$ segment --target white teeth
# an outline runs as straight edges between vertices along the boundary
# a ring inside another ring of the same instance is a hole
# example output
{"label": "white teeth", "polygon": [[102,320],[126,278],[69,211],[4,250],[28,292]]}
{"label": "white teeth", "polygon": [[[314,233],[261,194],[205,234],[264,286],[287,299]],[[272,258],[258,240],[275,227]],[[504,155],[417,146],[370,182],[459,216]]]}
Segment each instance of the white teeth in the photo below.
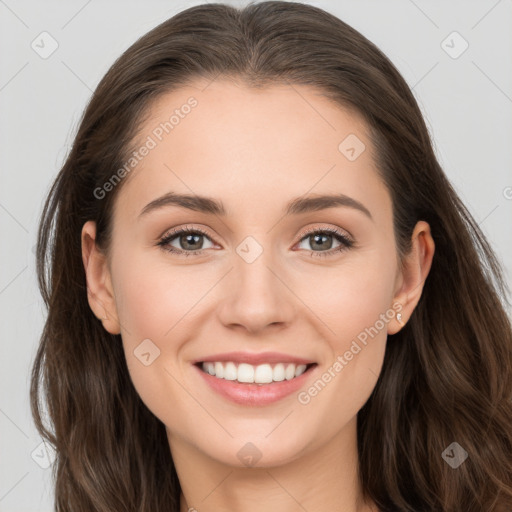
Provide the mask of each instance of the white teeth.
{"label": "white teeth", "polygon": [[269,364],[263,364],[256,366],[244,363],[241,363],[237,365],[233,362],[202,362],[202,369],[213,376],[227,380],[236,380],[242,383],[253,383],[262,384],[286,380],[290,380],[301,375],[306,371],[307,365],[296,365],[292,363],[278,363],[273,367]]}
{"label": "white teeth", "polygon": [[224,371],[223,378],[227,380],[236,380],[237,378],[237,368],[233,362],[228,362],[224,367]]}
{"label": "white teeth", "polygon": [[255,369],[252,365],[241,363],[243,364],[239,364],[238,369],[237,379],[239,382],[250,383],[254,382],[255,373]]}
{"label": "white teeth", "polygon": [[284,364],[279,363],[275,366],[273,370],[273,380],[276,381],[281,381],[285,380],[285,369]]}
{"label": "white teeth", "polygon": [[290,380],[295,376],[296,370],[296,369],[294,365],[288,365],[286,368],[285,372],[285,376],[286,380]]}
{"label": "white teeth", "polygon": [[219,378],[223,378],[224,372],[223,366],[222,363],[218,362],[217,361],[214,365],[215,375],[219,377]]}
{"label": "white teeth", "polygon": [[269,383],[273,381],[273,371],[270,365],[264,364],[256,367],[254,374],[254,382],[259,383]]}

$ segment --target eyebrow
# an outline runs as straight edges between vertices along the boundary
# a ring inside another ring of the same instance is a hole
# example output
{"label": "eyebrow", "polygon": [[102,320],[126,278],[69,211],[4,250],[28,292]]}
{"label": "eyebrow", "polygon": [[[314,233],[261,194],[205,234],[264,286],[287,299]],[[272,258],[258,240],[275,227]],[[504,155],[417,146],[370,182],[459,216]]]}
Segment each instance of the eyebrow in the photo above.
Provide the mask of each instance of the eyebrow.
{"label": "eyebrow", "polygon": [[[225,217],[227,213],[223,203],[210,197],[169,192],[147,204],[139,214],[139,218],[153,211],[169,206],[175,206],[203,213]],[[304,197],[299,197],[292,200],[285,206],[284,212],[284,216],[301,214],[336,207],[349,207],[358,210],[364,214],[370,219],[373,220],[371,213],[362,203],[344,194],[334,194],[330,195],[316,195]]]}

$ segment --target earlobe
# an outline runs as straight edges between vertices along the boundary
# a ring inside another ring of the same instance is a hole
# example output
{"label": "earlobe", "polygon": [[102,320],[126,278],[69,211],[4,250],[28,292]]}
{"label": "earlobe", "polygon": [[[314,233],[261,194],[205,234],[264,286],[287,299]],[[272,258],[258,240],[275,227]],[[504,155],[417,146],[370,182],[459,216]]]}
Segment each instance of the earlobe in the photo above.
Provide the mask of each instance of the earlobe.
{"label": "earlobe", "polygon": [[411,251],[405,256],[402,269],[399,278],[399,283],[393,301],[393,307],[397,312],[394,322],[390,322],[388,326],[388,334],[395,334],[405,325],[412,314],[420,299],[426,279],[430,271],[435,250],[435,244],[431,234],[430,227],[428,223],[424,221],[418,221],[411,236]]}
{"label": "earlobe", "polygon": [[96,235],[96,226],[94,221],[87,221],[83,226],[81,235],[82,253],[82,258],[86,275],[88,303],[95,316],[102,321],[104,327],[110,334],[119,334],[120,330],[111,278],[107,263],[107,258],[98,248],[95,243]]}

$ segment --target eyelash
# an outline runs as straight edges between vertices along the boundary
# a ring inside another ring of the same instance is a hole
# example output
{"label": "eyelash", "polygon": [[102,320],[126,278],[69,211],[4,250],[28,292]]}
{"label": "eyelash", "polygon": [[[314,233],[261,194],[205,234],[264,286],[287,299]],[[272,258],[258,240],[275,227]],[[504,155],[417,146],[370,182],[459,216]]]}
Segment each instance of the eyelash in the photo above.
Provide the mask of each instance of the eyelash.
{"label": "eyelash", "polygon": [[[311,251],[311,257],[326,257],[331,256],[353,247],[354,242],[343,233],[335,228],[325,228],[307,231],[301,234],[300,242],[305,238],[314,234],[331,234],[340,242],[340,246],[334,249],[327,251]],[[169,245],[170,242],[179,235],[184,234],[200,234],[210,239],[210,235],[200,228],[192,228],[186,227],[175,230],[168,233],[161,238],[157,245],[161,247],[164,250],[178,255],[187,257],[201,254],[205,250],[186,251],[177,249]]]}

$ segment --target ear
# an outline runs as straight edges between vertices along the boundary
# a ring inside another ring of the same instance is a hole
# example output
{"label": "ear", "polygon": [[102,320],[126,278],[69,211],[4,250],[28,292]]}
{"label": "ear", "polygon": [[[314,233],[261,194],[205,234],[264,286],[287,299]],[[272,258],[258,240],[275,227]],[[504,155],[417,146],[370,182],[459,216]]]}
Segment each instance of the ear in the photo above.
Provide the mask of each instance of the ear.
{"label": "ear", "polygon": [[403,266],[397,277],[397,284],[393,301],[393,309],[401,314],[401,321],[396,315],[394,321],[388,323],[388,334],[394,334],[400,330],[406,323],[412,314],[420,299],[423,290],[424,284],[430,270],[435,250],[435,244],[431,235],[430,227],[428,223],[424,221],[419,221],[416,225],[411,236],[411,251],[404,257]]}
{"label": "ear", "polygon": [[101,320],[105,329],[112,334],[120,334],[120,327],[116,307],[108,261],[106,257],[97,247],[95,242],[96,238],[96,224],[92,221],[87,221],[83,226],[81,235],[82,251],[82,257],[86,275],[88,302],[95,316]]}

